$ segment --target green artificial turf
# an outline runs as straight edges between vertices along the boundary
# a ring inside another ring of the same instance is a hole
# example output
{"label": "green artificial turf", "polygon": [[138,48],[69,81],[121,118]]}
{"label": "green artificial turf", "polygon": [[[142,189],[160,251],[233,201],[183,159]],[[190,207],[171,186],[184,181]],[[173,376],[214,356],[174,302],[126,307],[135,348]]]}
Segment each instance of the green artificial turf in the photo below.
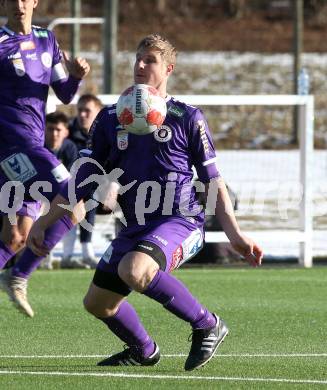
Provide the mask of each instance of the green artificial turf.
{"label": "green artificial turf", "polygon": [[93,275],[92,271],[63,270],[34,272],[28,290],[30,302],[35,310],[35,317],[31,319],[16,311],[3,292],[0,293],[0,314],[1,322],[0,345],[0,389],[156,389],[193,389],[202,387],[206,389],[255,389],[322,388],[327,386],[327,267],[317,267],[312,269],[282,268],[243,269],[206,268],[178,270],[174,275],[184,282],[201,302],[224,319],[230,328],[230,334],[213,359],[202,369],[185,373],[183,366],[190,347],[188,340],[190,327],[147,297],[134,293],[129,300],[135,307],[148,331],[160,346],[162,358],[156,367],[97,367],[96,363],[101,357],[122,350],[122,343],[107,330],[104,324],[87,314],[83,309],[82,300]]}

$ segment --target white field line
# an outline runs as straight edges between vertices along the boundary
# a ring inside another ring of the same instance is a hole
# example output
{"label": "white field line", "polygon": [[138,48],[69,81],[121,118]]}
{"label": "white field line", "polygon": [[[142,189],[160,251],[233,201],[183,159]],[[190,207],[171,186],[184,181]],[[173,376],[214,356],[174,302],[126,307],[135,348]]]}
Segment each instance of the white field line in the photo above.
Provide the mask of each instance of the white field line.
{"label": "white field line", "polygon": [[[236,357],[244,358],[242,357],[251,358],[288,358],[309,357],[307,358],[316,357],[320,358],[323,357],[327,357],[327,353],[290,353],[268,354],[254,354],[247,353],[243,354],[218,354],[213,357],[216,358],[225,358]],[[60,359],[83,358],[101,358],[106,357],[111,355],[96,355],[98,354],[88,355],[77,354],[75,355],[0,355],[0,358],[7,358],[46,359]],[[167,358],[183,358],[188,356],[188,354],[163,354],[162,357]]]}
{"label": "white field line", "polygon": [[303,379],[275,378],[236,377],[203,376],[171,375],[156,375],[138,374],[116,373],[103,373],[97,372],[91,373],[63,372],[49,371],[51,372],[41,371],[36,371],[0,370],[0,375],[20,375],[24,376],[28,375],[35,376],[64,376],[87,377],[113,377],[122,378],[145,379],[163,379],[180,380],[223,381],[231,381],[254,382],[264,382],[287,383],[312,384],[327,384],[327,380]]}

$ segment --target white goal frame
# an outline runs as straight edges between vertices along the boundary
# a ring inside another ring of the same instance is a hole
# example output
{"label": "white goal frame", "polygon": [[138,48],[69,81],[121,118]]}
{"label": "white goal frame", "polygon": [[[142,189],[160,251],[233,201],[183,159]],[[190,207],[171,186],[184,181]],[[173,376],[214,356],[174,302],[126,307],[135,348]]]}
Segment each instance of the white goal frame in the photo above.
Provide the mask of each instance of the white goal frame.
{"label": "white goal frame", "polygon": [[[268,230],[244,232],[259,243],[272,242],[298,242],[300,246],[299,264],[304,267],[312,267],[312,252],[313,230],[312,203],[312,184],[311,179],[312,175],[314,116],[314,96],[310,95],[303,96],[297,95],[173,95],[176,99],[195,106],[299,106],[299,112],[300,173],[300,182],[303,189],[303,193],[300,205],[300,225],[298,230]],[[206,232],[206,242],[229,242],[224,232]],[[114,94],[112,95],[98,95],[103,104],[112,104],[117,102],[119,95]],[[55,111],[57,106],[62,103],[57,98],[50,96],[48,100],[47,111],[50,112]],[[72,103],[77,103],[78,97],[75,97]]]}

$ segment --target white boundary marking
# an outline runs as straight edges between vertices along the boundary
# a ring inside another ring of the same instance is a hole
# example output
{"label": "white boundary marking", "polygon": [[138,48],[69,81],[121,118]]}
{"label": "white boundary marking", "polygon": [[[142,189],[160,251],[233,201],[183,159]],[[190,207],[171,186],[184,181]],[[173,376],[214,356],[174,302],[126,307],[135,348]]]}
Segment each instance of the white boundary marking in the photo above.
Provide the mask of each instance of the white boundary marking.
{"label": "white boundary marking", "polygon": [[[247,353],[243,354],[218,354],[213,357],[216,358],[223,358],[236,357],[244,358],[242,357],[253,358],[277,358],[282,357],[287,358],[310,357],[319,357],[317,358],[327,357],[327,353],[287,353],[265,354],[254,354]],[[55,359],[60,358],[64,359],[77,358],[101,358],[106,357],[111,355],[97,355],[99,354],[87,355],[77,354],[75,355],[0,355],[0,358],[7,358],[46,359]],[[187,357],[189,354],[163,354],[162,357],[167,358],[172,358]]]}
{"label": "white boundary marking", "polygon": [[264,382],[287,383],[314,384],[327,384],[327,380],[303,379],[274,378],[236,377],[203,376],[183,375],[156,375],[138,374],[116,373],[106,373],[96,372],[92,373],[60,372],[53,371],[48,372],[44,371],[36,371],[0,370],[0,375],[11,375],[16,374],[23,375],[56,376],[61,376],[104,377],[132,378],[137,379],[161,379],[184,380],[230,381],[255,382]]}

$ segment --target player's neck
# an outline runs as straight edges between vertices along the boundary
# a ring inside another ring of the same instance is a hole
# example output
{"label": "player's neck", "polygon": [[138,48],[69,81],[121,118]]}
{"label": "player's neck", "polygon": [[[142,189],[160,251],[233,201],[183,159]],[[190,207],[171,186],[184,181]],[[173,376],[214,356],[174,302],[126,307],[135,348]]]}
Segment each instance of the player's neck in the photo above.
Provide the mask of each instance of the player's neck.
{"label": "player's neck", "polygon": [[160,96],[165,99],[167,95],[167,92],[165,87],[161,86],[160,85],[158,89],[157,89],[158,91]]}
{"label": "player's neck", "polygon": [[26,35],[30,34],[32,29],[31,24],[32,23],[15,23],[11,21],[8,20],[7,26],[9,29],[17,34],[22,35]]}

